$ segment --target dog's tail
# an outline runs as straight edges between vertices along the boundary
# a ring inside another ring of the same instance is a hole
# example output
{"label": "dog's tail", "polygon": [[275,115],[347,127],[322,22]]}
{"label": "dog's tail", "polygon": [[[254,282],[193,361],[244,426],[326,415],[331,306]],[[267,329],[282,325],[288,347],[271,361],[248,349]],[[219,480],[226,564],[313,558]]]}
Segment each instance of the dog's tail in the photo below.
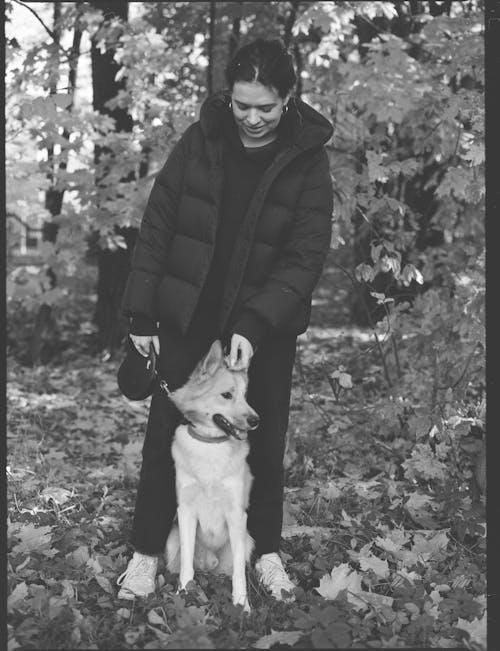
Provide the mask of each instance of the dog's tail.
{"label": "dog's tail", "polygon": [[168,537],[165,550],[165,557],[168,571],[172,573],[179,573],[180,569],[180,545],[179,530],[177,524],[174,524]]}

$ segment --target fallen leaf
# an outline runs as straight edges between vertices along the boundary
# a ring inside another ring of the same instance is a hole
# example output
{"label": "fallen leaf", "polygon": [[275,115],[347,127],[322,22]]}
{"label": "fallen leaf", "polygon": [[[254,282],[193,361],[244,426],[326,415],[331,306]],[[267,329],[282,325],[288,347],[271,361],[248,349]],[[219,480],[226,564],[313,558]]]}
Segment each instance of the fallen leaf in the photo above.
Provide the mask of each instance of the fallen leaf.
{"label": "fallen leaf", "polygon": [[103,569],[98,560],[94,558],[89,558],[86,562],[86,566],[93,570],[96,575],[102,573]]}
{"label": "fallen leaf", "polygon": [[112,586],[109,580],[104,576],[100,574],[99,574],[94,577],[97,582],[106,592],[110,594],[114,594],[114,591]]}
{"label": "fallen leaf", "polygon": [[26,524],[22,524],[16,532],[15,535],[21,541],[13,547],[13,552],[18,553],[28,553],[37,551],[41,551],[44,547],[48,547],[50,544],[52,536],[51,532],[52,528],[51,526],[45,526],[37,527],[31,523]]}
{"label": "fallen leaf", "polygon": [[66,596],[68,599],[72,599],[76,597],[76,591],[73,582],[69,580],[65,579],[64,579],[60,581],[60,582],[63,587],[63,591],[62,596]]}
{"label": "fallen leaf", "polygon": [[324,575],[320,580],[320,584],[315,590],[326,599],[334,601],[342,590],[347,590],[347,599],[357,607],[365,607],[365,603],[357,599],[355,595],[362,591],[361,584],[362,576],[355,571],[351,569],[347,563],[345,563],[333,569],[329,575]]}
{"label": "fallen leaf", "polygon": [[[357,594],[358,601],[364,602],[365,606],[370,605],[374,607],[378,612],[382,607],[392,608],[394,601],[395,600],[391,597],[372,592],[360,590]],[[348,595],[348,601],[349,599],[349,593]]]}
{"label": "fallen leaf", "polygon": [[46,487],[41,493],[41,497],[47,502],[51,500],[55,502],[57,505],[61,505],[68,501],[68,499],[72,496],[72,492],[66,489],[58,487]]}
{"label": "fallen leaf", "polygon": [[360,567],[364,571],[372,570],[379,578],[387,578],[390,572],[387,560],[380,559],[370,551],[372,543],[367,543],[358,553],[352,550],[348,552],[352,559],[360,563]]}
{"label": "fallen leaf", "polygon": [[294,536],[306,535],[309,536],[314,536],[318,534],[325,536],[332,535],[333,531],[332,529],[324,527],[314,527],[306,525],[290,525],[288,526],[284,526],[282,530],[282,538],[290,538]]}
{"label": "fallen leaf", "polygon": [[366,556],[359,559],[361,569],[364,571],[372,570],[378,577],[383,578],[387,578],[390,572],[389,567],[387,560],[381,559],[371,553]]}
{"label": "fallen leaf", "polygon": [[82,565],[86,564],[90,557],[87,545],[82,545],[73,551],[65,555],[65,557],[68,562],[75,567],[81,567]]}
{"label": "fallen leaf", "polygon": [[54,619],[62,610],[68,603],[67,598],[63,597],[55,596],[50,596],[49,599],[49,604],[48,611],[47,615],[49,620]]}
{"label": "fallen leaf", "polygon": [[153,625],[158,625],[166,627],[167,623],[165,619],[165,618],[158,614],[155,610],[152,610],[148,612],[147,617],[149,623]]}
{"label": "fallen leaf", "polygon": [[355,493],[360,497],[371,499],[377,498],[380,494],[380,488],[376,489],[375,487],[380,487],[380,482],[374,479],[369,481],[357,481],[353,486]]}
{"label": "fallen leaf", "polygon": [[321,489],[321,494],[327,499],[332,500],[339,499],[342,495],[342,491],[333,481],[329,481],[326,487]]}
{"label": "fallen leaf", "polygon": [[285,501],[283,507],[283,526],[289,526],[296,525],[297,521],[293,513],[294,508],[289,502]]}
{"label": "fallen leaf", "polygon": [[409,583],[413,585],[415,580],[420,580],[421,578],[419,574],[413,571],[409,572],[404,568],[402,568],[397,571],[397,574],[393,582],[394,586],[398,585],[406,579]]}
{"label": "fallen leaf", "polygon": [[126,608],[121,608],[117,610],[117,616],[123,619],[129,619],[130,617],[130,610]]}
{"label": "fallen leaf", "polygon": [[428,539],[425,535],[419,534],[414,535],[414,538],[411,552],[420,555],[425,562],[447,547],[449,540],[447,533],[443,531],[429,537]]}
{"label": "fallen leaf", "polygon": [[486,617],[486,612],[480,619],[476,618],[471,622],[461,618],[459,618],[457,624],[455,625],[458,629],[466,631],[470,636],[471,641],[486,648],[486,638],[487,634]]}
{"label": "fallen leaf", "polygon": [[22,601],[28,596],[28,589],[26,584],[24,581],[16,585],[16,586],[12,592],[8,597],[7,602],[7,608],[10,613],[18,603]]}
{"label": "fallen leaf", "polygon": [[275,644],[286,645],[293,646],[300,638],[304,633],[300,631],[275,631],[271,628],[271,634],[261,637],[258,641],[253,644],[253,648],[264,649],[270,648]]}

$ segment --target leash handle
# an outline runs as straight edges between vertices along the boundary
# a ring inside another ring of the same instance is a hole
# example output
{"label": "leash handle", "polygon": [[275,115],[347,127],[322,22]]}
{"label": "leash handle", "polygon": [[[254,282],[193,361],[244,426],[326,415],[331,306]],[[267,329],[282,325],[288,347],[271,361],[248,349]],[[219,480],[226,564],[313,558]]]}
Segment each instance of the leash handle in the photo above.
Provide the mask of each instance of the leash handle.
{"label": "leash handle", "polygon": [[163,379],[161,379],[159,383],[160,388],[169,396],[171,392],[166,381]]}

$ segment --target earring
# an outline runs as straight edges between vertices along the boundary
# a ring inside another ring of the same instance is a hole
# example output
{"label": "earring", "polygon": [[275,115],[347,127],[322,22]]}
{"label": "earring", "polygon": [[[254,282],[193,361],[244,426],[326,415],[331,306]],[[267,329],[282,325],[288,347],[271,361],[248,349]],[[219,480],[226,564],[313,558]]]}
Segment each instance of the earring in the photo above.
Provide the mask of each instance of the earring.
{"label": "earring", "polygon": [[288,104],[285,104],[282,109],[282,113],[285,114],[288,110]]}
{"label": "earring", "polygon": [[230,98],[228,105],[229,109],[232,109],[232,102]]}

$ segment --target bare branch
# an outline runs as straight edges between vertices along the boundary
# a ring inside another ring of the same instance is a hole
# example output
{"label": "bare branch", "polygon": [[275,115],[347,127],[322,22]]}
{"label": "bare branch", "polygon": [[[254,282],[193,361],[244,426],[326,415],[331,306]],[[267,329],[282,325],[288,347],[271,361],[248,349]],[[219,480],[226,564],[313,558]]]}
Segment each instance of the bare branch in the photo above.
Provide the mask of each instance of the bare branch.
{"label": "bare branch", "polygon": [[20,223],[23,227],[32,232],[40,232],[44,229],[40,228],[35,228],[30,225],[21,218],[15,213],[11,212],[7,212],[6,216],[9,218],[13,219]]}
{"label": "bare branch", "polygon": [[29,10],[36,18],[41,24],[45,30],[50,36],[54,42],[58,47],[65,55],[65,56],[69,58],[69,52],[61,45],[57,36],[45,23],[42,19],[36,12],[36,11],[26,4],[20,0],[14,0],[12,1]]}
{"label": "bare branch", "polygon": [[388,319],[388,329],[384,335],[382,341],[380,340],[367,303],[362,293],[360,292],[358,284],[356,280],[348,270],[338,263],[332,260],[332,264],[344,273],[350,279],[355,290],[365,310],[365,311],[369,325],[373,333],[375,342],[374,346],[370,347],[369,350],[376,346],[383,366],[385,378],[389,388],[392,387],[392,382],[389,373],[382,346],[382,344],[390,334],[390,325]]}

